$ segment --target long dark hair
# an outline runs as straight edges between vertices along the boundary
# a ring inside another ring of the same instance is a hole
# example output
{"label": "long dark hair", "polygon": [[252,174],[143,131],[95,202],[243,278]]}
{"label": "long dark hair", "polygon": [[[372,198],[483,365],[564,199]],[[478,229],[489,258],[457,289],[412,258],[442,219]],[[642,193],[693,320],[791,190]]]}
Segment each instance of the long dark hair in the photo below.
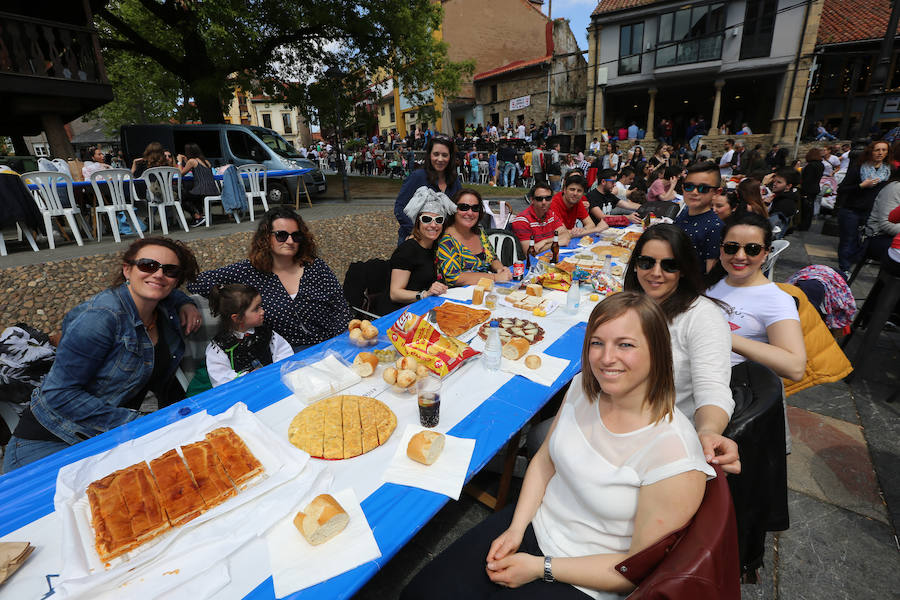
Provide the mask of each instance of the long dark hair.
{"label": "long dark hair", "polygon": [[206,159],[201,149],[198,144],[194,143],[187,143],[184,149],[186,158],[190,159],[193,158],[199,159],[205,161]]}
{"label": "long dark hair", "polygon": [[259,271],[272,272],[273,263],[271,245],[271,237],[274,231],[273,222],[279,219],[291,219],[297,223],[298,230],[303,236],[303,240],[298,246],[298,250],[294,257],[295,262],[300,262],[306,265],[311,264],[316,258],[317,247],[314,238],[300,215],[288,206],[280,206],[269,209],[261,221],[251,242],[249,257],[251,264]]}
{"label": "long dark hair", "polygon": [[220,318],[219,331],[224,332],[236,330],[237,325],[231,317],[236,314],[241,320],[259,293],[254,287],[239,283],[212,286],[209,296],[209,304],[212,315]]}
{"label": "long dark hair", "polygon": [[[765,250],[771,250],[773,239],[773,232],[771,223],[768,219],[758,214],[751,212],[744,212],[740,214],[734,214],[725,219],[720,239],[724,242],[730,229],[736,226],[743,225],[760,228],[763,232],[763,245]],[[715,264],[705,277],[706,287],[711,287],[728,275],[718,258]]]}
{"label": "long dark hair", "polygon": [[705,287],[702,276],[701,264],[689,236],[677,225],[661,223],[650,227],[641,235],[637,242],[626,269],[624,280],[624,289],[630,291],[643,292],[636,271],[636,260],[642,253],[642,249],[648,241],[655,240],[667,243],[680,270],[680,277],[675,291],[660,304],[669,322],[689,308],[699,296],[703,296]]}
{"label": "long dark hair", "polygon": [[762,199],[760,189],[761,181],[752,177],[745,177],[737,186],[735,191],[742,204],[742,209],[754,212],[768,218],[768,212]]}
{"label": "long dark hair", "polygon": [[457,168],[458,162],[457,153],[457,149],[454,141],[449,137],[440,135],[431,137],[426,145],[425,152],[424,168],[429,184],[433,186],[437,184],[438,180],[438,173],[431,163],[430,157],[433,147],[437,144],[443,145],[449,149],[449,160],[445,172],[445,180],[448,186],[452,185],[458,178],[458,172]]}

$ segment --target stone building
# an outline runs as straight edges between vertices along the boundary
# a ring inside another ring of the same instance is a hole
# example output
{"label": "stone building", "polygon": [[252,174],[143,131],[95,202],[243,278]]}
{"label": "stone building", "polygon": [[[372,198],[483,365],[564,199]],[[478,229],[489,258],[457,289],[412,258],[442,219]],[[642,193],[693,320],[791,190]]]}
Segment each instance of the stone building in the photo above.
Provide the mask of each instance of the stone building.
{"label": "stone building", "polygon": [[646,138],[655,138],[658,121],[664,117],[673,122],[673,139],[683,139],[690,119],[703,116],[714,139],[719,125],[727,122],[733,135],[745,122],[755,134],[769,134],[759,141],[793,142],[801,117],[806,87],[824,0],[736,0],[729,2],[683,2],[644,0],[602,0],[592,14],[589,36],[587,104],[589,137],[597,135],[602,128],[612,131],[633,122],[646,131]]}
{"label": "stone building", "polygon": [[[532,121],[539,123],[548,119],[556,123],[558,134],[569,138],[569,147],[584,149],[586,70],[587,64],[566,19],[556,19],[546,24],[545,56],[529,60],[518,60],[484,72],[476,73],[473,79],[476,99],[475,112],[477,122],[494,123],[502,130],[516,127],[520,121],[528,125]],[[465,125],[461,120],[453,125],[458,129]]]}
{"label": "stone building", "polygon": [[240,89],[236,89],[225,115],[225,122],[235,124],[254,125],[274,130],[296,147],[309,146],[312,142],[312,136],[308,125],[297,108],[276,101],[266,95],[256,95],[250,96]]}

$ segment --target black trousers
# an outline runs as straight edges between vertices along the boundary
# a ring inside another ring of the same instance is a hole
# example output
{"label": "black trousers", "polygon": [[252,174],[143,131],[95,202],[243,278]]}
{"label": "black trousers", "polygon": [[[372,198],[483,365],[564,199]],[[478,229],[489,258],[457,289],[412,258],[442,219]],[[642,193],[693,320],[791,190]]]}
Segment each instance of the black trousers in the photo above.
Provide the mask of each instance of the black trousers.
{"label": "black trousers", "polygon": [[[421,570],[401,593],[401,600],[457,600],[463,597],[467,600],[504,598],[538,599],[587,600],[591,597],[571,585],[559,582],[547,583],[539,579],[515,589],[506,588],[492,582],[486,574],[486,558],[492,542],[510,526],[515,507],[513,503],[492,515],[466,533]],[[536,539],[532,526],[529,523],[518,551],[543,556]]]}

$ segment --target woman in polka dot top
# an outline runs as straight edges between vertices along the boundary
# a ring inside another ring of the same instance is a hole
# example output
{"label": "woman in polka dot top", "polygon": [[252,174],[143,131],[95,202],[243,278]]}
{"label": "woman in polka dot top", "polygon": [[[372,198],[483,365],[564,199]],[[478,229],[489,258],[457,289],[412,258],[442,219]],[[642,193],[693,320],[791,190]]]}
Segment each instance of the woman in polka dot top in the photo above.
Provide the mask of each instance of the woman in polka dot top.
{"label": "woman in polka dot top", "polygon": [[267,212],[252,239],[249,258],[230,265],[201,273],[195,282],[188,286],[189,291],[208,297],[213,286],[234,283],[241,283],[256,288],[261,295],[265,316],[265,323],[287,340],[296,351],[306,346],[325,341],[345,331],[350,318],[350,312],[338,279],[324,261],[316,256],[316,245],[313,237],[300,216],[289,207],[275,207]]}

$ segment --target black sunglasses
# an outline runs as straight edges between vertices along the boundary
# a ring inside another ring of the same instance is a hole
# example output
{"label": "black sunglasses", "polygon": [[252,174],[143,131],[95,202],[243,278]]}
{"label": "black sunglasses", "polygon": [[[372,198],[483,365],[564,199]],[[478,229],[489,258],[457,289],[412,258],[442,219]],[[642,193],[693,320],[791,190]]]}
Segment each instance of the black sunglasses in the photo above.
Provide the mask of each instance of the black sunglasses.
{"label": "black sunglasses", "polygon": [[683,191],[687,192],[691,192],[696,189],[699,194],[704,194],[712,190],[717,189],[715,187],[707,184],[696,184],[688,182],[682,183]]}
{"label": "black sunglasses", "polygon": [[163,271],[163,275],[169,278],[176,279],[180,278],[182,274],[182,270],[180,266],[175,264],[162,264],[155,260],[147,258],[143,258],[135,260],[126,260],[125,263],[135,266],[142,272],[150,274],[157,272],[161,267]]}
{"label": "black sunglasses", "polygon": [[756,243],[741,244],[731,241],[733,242],[725,242],[720,245],[724,253],[728,255],[735,255],[742,247],[747,256],[754,257],[760,254],[765,248],[762,244]]}
{"label": "black sunglasses", "polygon": [[288,232],[284,230],[273,231],[276,240],[281,243],[286,242],[289,236],[293,242],[298,243],[303,242],[303,235],[300,231]]}
{"label": "black sunglasses", "polygon": [[476,204],[472,205],[464,203],[459,203],[456,205],[459,212],[465,212],[469,211],[480,212],[480,204]]}
{"label": "black sunglasses", "polygon": [[551,195],[539,196],[535,195],[534,197],[533,195],[533,200],[540,202],[549,202],[551,201],[553,196]]}
{"label": "black sunglasses", "polygon": [[657,260],[656,258],[644,255],[639,255],[635,260],[635,266],[641,270],[652,270],[658,261],[663,271],[670,273],[676,273],[680,271],[680,268],[677,262],[674,258],[668,258]]}
{"label": "black sunglasses", "polygon": [[421,223],[426,224],[431,223],[433,220],[435,223],[440,225],[444,223],[445,217],[443,216],[438,216],[434,217],[427,215],[419,215],[419,219]]}

